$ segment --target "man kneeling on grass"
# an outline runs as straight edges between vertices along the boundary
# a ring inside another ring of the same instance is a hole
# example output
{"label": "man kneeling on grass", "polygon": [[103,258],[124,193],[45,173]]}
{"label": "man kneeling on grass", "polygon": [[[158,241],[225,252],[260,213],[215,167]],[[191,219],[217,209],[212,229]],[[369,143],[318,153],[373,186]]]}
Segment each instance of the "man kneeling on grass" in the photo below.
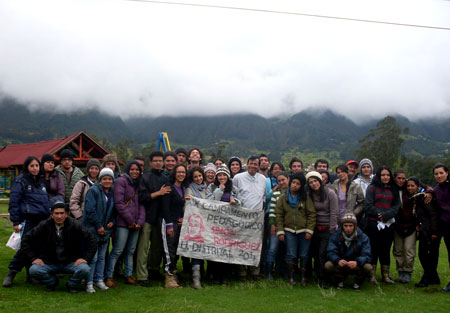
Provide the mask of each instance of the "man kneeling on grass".
{"label": "man kneeling on grass", "polygon": [[44,221],[34,228],[23,237],[21,249],[29,258],[32,263],[30,270],[31,277],[46,285],[48,290],[53,291],[55,290],[59,282],[55,274],[73,274],[66,284],[67,290],[71,293],[77,292],[76,286],[80,284],[82,279],[87,279],[90,271],[89,263],[93,258],[97,249],[97,243],[95,237],[79,223],[72,218],[68,216],[69,208],[65,206],[63,197],[58,196],[51,199],[51,217]]}
{"label": "man kneeling on grass", "polygon": [[325,270],[330,273],[337,283],[337,288],[343,288],[345,280],[349,275],[355,275],[355,281],[352,289],[359,291],[364,279],[372,269],[371,264],[371,250],[369,238],[361,229],[357,228],[357,219],[353,213],[346,213],[342,219],[342,227],[337,230],[330,238],[327,249],[327,254],[328,260],[325,264]]}

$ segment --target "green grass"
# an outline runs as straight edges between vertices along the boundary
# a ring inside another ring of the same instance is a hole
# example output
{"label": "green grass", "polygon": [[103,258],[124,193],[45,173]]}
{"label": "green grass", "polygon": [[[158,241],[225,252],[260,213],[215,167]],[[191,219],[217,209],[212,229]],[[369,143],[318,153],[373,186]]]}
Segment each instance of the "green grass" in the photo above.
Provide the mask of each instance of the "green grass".
{"label": "green grass", "polygon": [[[159,282],[153,282],[153,287],[148,288],[128,286],[120,283],[120,289],[90,294],[83,292],[73,295],[67,293],[62,282],[56,292],[49,293],[41,286],[32,286],[26,283],[24,270],[18,274],[11,289],[0,287],[0,312],[112,312],[283,312],[432,312],[448,312],[450,307],[450,294],[439,291],[449,280],[449,273],[446,251],[442,243],[439,264],[439,272],[442,282],[441,286],[422,289],[414,289],[414,284],[387,286],[383,284],[379,286],[371,286],[366,281],[361,292],[355,292],[349,289],[338,290],[334,289],[324,290],[313,285],[303,288],[299,286],[291,287],[280,279],[272,283],[265,281],[243,284],[236,282],[227,287],[206,285],[201,291],[186,287],[176,290],[165,290]],[[7,265],[15,252],[4,246],[12,231],[11,225],[5,220],[0,220],[0,276],[2,280],[7,271]],[[414,282],[418,281],[422,273],[422,269],[417,258],[416,269],[413,276]],[[394,271],[394,261],[390,267]]]}
{"label": "green grass", "polygon": [[4,213],[8,213],[8,204],[1,203],[0,206],[0,214]]}

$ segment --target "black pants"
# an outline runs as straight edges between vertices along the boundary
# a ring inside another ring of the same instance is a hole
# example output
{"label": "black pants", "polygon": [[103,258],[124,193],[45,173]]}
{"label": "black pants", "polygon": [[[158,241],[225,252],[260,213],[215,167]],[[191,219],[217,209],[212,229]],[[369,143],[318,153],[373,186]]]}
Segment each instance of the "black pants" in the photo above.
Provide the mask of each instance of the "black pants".
{"label": "black pants", "polygon": [[173,275],[176,268],[178,259],[177,250],[180,235],[181,227],[176,223],[173,224],[173,228],[174,234],[172,237],[167,234],[166,228],[166,224],[164,220],[162,220],[161,227],[161,231],[163,243],[164,253],[164,266],[165,272],[169,274],[169,275]]}
{"label": "black pants", "polygon": [[418,256],[424,271],[424,273],[421,279],[421,282],[427,284],[440,284],[440,280],[437,271],[439,252],[440,240],[438,239],[433,240],[428,236],[424,236],[422,232],[419,235],[419,247]]}
{"label": "black pants", "polygon": [[[450,221],[445,222],[441,221],[440,224],[440,229],[442,236],[444,239],[444,243],[445,243],[448,254],[448,258],[449,268],[450,266]],[[440,240],[439,241],[440,243]]]}
{"label": "black pants", "polygon": [[[21,249],[19,249],[19,250],[15,255],[11,261],[8,267],[11,270],[19,272],[25,267],[29,268],[31,264],[31,263],[27,256],[25,255]],[[47,219],[47,217],[45,216],[34,216],[27,218],[25,224],[23,232],[23,236],[36,226],[42,221]]]}
{"label": "black pants", "polygon": [[330,236],[329,230],[320,231],[316,229],[313,234],[310,249],[310,254],[314,260],[314,267],[316,274],[317,278],[321,281],[325,279],[325,263],[327,260],[327,249],[328,243]]}
{"label": "black pants", "polygon": [[378,230],[376,221],[369,220],[365,231],[368,236],[370,240],[372,259],[371,264],[376,265],[379,259],[380,265],[390,265],[390,255],[391,247],[393,242],[394,234],[394,229],[392,225],[381,230]]}

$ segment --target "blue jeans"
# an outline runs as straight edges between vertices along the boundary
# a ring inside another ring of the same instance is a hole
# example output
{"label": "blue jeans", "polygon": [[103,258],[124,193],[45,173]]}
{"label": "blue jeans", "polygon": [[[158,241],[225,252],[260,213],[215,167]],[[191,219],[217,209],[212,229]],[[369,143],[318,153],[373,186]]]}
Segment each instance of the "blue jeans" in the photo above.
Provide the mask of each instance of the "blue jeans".
{"label": "blue jeans", "polygon": [[130,229],[126,227],[116,227],[115,237],[113,241],[113,248],[109,257],[106,275],[107,278],[112,278],[113,276],[114,268],[117,260],[124,251],[125,276],[127,277],[132,276],[133,268],[133,257],[139,235],[139,230],[134,229]]}
{"label": "blue jeans", "polygon": [[70,263],[68,264],[45,264],[43,267],[37,264],[33,264],[30,268],[30,276],[36,279],[42,283],[49,286],[56,284],[56,280],[55,275],[58,274],[73,274],[68,281],[68,285],[71,287],[75,287],[80,283],[82,279],[87,279],[90,271],[90,266],[86,263],[82,263],[74,267],[74,263]]}
{"label": "blue jeans", "polygon": [[91,283],[101,281],[103,281],[104,276],[104,272],[105,262],[106,251],[108,247],[108,243],[105,243],[98,246],[97,251],[92,261],[89,265],[90,265],[90,269],[89,276],[87,280],[87,283]]}
{"label": "blue jeans", "polygon": [[267,263],[275,263],[278,250],[280,243],[280,241],[277,235],[272,236],[272,234],[269,239],[269,247],[267,255]]}
{"label": "blue jeans", "polygon": [[299,234],[295,234],[287,231],[285,232],[286,250],[286,262],[296,263],[299,256],[300,260],[300,265],[303,269],[305,267],[308,259],[309,248],[310,246],[311,240],[306,240],[305,237],[306,233],[304,232]]}

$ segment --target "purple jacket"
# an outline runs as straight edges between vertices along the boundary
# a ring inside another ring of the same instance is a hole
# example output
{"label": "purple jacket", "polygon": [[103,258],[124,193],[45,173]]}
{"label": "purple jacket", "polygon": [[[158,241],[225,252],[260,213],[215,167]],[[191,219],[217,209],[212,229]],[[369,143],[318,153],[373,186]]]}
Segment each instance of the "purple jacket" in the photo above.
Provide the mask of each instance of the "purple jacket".
{"label": "purple jacket", "polygon": [[438,184],[434,189],[434,193],[436,201],[440,209],[440,213],[441,213],[440,217],[441,221],[445,222],[449,222],[450,220],[450,181],[447,181],[442,184]]}
{"label": "purple jacket", "polygon": [[114,202],[117,213],[117,226],[122,227],[127,227],[134,223],[138,224],[142,226],[145,224],[145,209],[143,205],[139,203],[138,194],[138,185],[133,187],[129,179],[125,174],[116,180],[114,184]]}
{"label": "purple jacket", "polygon": [[50,188],[47,192],[49,196],[49,200],[50,199],[58,195],[64,198],[65,192],[64,182],[63,179],[59,173],[55,170],[50,174],[49,178],[50,184]]}

